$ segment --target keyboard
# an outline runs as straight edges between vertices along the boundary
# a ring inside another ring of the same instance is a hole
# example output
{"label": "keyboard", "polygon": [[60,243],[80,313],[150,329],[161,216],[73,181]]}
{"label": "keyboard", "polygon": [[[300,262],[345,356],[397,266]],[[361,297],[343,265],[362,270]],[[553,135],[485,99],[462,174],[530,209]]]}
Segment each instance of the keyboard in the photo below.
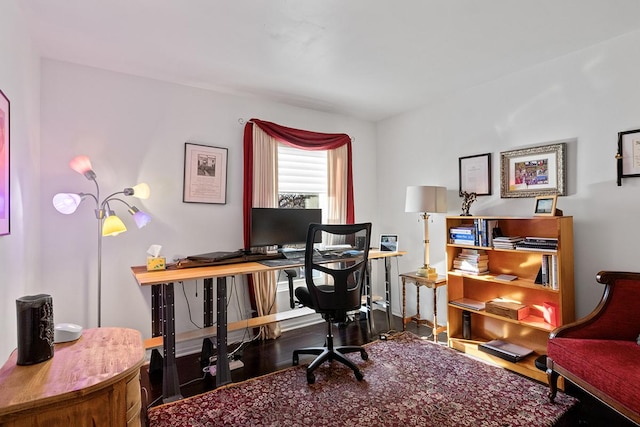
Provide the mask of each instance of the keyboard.
{"label": "keyboard", "polygon": [[296,249],[294,250],[290,250],[282,251],[283,256],[287,259],[299,259],[304,258],[306,250],[304,249]]}

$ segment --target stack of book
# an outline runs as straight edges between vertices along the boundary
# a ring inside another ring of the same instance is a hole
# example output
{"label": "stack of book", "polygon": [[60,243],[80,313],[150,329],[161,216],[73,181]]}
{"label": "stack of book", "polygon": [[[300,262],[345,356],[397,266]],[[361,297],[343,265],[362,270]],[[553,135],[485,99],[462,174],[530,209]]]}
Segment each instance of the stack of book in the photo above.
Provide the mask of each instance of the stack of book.
{"label": "stack of book", "polygon": [[477,245],[478,242],[477,237],[477,232],[474,226],[470,225],[468,226],[461,225],[449,228],[450,238],[450,243],[455,244],[472,245]]}
{"label": "stack of book", "polygon": [[497,236],[493,238],[493,247],[500,249],[516,249],[516,244],[524,240],[521,236]]}
{"label": "stack of book", "polygon": [[531,237],[527,237],[521,241],[516,244],[516,249],[520,250],[539,251],[548,251],[552,252],[557,251],[558,245],[558,238]]}
{"label": "stack of book", "polygon": [[453,267],[456,272],[475,275],[484,274],[489,273],[488,256],[484,250],[463,248],[453,262]]}

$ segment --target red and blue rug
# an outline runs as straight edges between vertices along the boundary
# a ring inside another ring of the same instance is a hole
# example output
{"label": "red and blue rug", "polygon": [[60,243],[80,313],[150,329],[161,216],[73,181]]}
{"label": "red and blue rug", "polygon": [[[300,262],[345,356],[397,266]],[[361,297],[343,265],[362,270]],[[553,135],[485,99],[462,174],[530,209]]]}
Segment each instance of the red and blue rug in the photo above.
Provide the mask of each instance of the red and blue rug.
{"label": "red and blue rug", "polygon": [[365,345],[370,359],[362,362],[358,353],[349,356],[359,365],[365,380],[358,382],[350,369],[338,363],[325,364],[316,370],[316,382],[312,385],[307,384],[305,369],[311,358],[301,358],[301,365],[240,383],[235,383],[197,396],[151,408],[149,412],[149,425],[153,427],[210,426],[402,426],[478,426],[491,427],[520,426],[535,427],[563,425],[564,417],[578,401],[560,392],[554,404],[548,402],[546,386],[506,370],[478,361],[447,347],[422,339],[411,333],[405,332],[385,341],[378,341]]}

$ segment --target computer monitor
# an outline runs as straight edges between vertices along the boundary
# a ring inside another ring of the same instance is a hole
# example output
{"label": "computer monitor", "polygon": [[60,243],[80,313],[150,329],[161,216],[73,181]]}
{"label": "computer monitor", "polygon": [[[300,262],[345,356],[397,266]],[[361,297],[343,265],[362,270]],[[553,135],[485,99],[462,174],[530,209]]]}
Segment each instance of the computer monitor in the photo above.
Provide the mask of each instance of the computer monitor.
{"label": "computer monitor", "polygon": [[[284,208],[252,208],[251,219],[251,230],[250,243],[252,247],[269,246],[277,246],[281,247],[288,245],[305,244],[309,225],[310,223],[322,223],[322,209]],[[319,244],[321,236],[318,232],[316,239]]]}

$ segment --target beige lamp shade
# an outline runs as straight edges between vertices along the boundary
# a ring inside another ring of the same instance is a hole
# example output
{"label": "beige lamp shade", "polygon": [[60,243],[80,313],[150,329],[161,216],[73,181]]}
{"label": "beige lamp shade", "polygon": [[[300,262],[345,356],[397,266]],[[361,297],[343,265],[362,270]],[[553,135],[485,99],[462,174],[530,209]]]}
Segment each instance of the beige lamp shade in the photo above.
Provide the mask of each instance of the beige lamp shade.
{"label": "beige lamp shade", "polygon": [[405,212],[430,213],[447,213],[446,187],[434,186],[408,186],[406,192],[406,197]]}

